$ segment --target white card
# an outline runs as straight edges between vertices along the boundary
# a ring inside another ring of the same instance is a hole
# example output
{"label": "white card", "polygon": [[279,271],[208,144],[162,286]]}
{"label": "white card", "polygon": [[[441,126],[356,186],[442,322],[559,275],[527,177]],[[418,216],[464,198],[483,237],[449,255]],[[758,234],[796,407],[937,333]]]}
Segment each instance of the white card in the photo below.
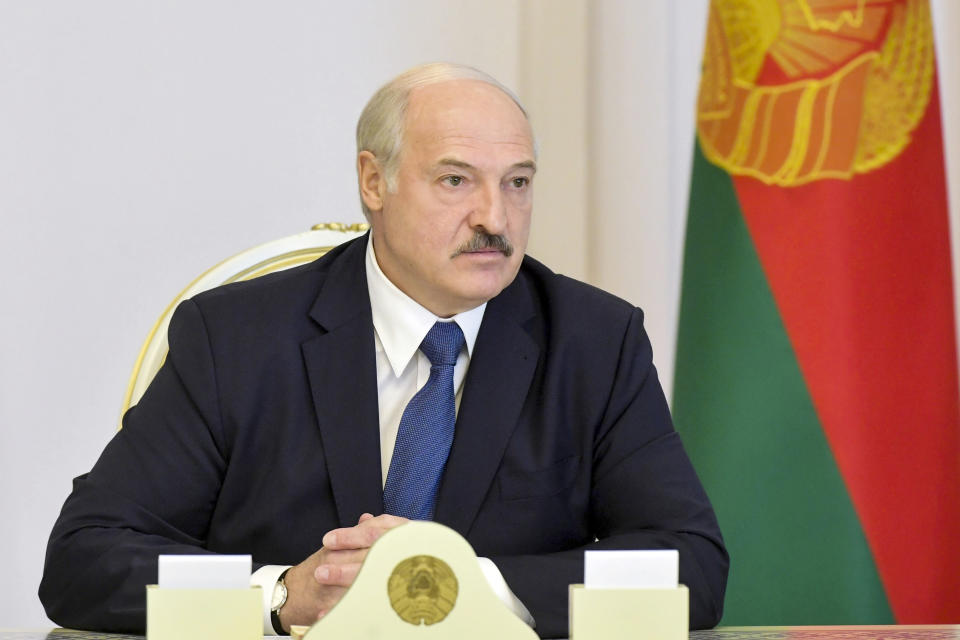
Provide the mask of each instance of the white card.
{"label": "white card", "polygon": [[250,555],[160,555],[158,565],[158,587],[165,588],[228,589],[249,588],[252,560]]}
{"label": "white card", "polygon": [[679,554],[677,550],[611,550],[585,551],[584,557],[585,569],[584,582],[585,588],[677,588],[679,579]]}

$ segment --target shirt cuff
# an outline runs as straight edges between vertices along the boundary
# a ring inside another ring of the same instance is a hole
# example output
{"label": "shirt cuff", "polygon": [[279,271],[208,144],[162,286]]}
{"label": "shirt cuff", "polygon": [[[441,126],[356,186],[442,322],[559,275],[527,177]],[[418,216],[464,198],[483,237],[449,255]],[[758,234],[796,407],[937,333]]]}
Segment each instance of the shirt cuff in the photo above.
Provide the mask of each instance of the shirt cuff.
{"label": "shirt cuff", "polygon": [[263,613],[262,619],[264,635],[271,636],[278,634],[273,627],[271,619],[271,608],[274,589],[280,576],[290,566],[280,565],[264,565],[253,573],[250,578],[250,586],[260,586],[262,591]]}
{"label": "shirt cuff", "polygon": [[515,595],[509,587],[498,568],[493,561],[485,557],[478,557],[480,567],[489,585],[497,596],[509,609],[529,626],[535,628],[536,624],[534,619],[525,606]]}

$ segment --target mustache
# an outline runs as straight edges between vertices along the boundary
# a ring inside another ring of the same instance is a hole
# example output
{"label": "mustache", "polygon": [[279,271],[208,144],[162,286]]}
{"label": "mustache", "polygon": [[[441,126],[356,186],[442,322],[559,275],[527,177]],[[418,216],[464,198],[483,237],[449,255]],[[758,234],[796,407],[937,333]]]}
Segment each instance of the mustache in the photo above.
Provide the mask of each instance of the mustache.
{"label": "mustache", "polygon": [[505,236],[497,234],[490,234],[483,231],[476,231],[470,240],[455,251],[451,257],[455,257],[464,253],[484,250],[492,248],[502,253],[507,257],[511,257],[514,252],[514,248],[512,244]]}

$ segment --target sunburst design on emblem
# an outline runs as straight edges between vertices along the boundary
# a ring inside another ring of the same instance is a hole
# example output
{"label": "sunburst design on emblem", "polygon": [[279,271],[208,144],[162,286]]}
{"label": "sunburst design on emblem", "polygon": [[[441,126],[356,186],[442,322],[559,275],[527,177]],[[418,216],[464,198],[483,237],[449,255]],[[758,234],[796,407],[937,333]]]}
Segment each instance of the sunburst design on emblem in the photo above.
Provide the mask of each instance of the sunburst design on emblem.
{"label": "sunburst design on emblem", "polygon": [[780,10],[781,20],[781,30],[767,53],[790,78],[814,75],[844,64],[873,46],[887,23],[891,7],[897,0],[776,0]]}

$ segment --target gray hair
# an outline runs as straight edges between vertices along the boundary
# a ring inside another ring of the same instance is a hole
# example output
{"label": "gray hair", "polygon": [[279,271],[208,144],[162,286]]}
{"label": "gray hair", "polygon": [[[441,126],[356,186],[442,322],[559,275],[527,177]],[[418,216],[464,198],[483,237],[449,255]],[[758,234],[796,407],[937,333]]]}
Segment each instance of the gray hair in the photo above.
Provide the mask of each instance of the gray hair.
{"label": "gray hair", "polygon": [[[397,76],[377,91],[368,102],[359,118],[356,132],[357,152],[370,151],[382,165],[388,191],[394,191],[396,187],[396,178],[403,141],[403,128],[410,93],[414,88],[455,80],[476,80],[493,86],[509,96],[529,121],[529,116],[515,93],[488,74],[470,66],[448,63],[429,63],[414,67]],[[369,219],[370,212],[361,197],[361,205],[365,216]],[[536,155],[536,143],[533,150]]]}

